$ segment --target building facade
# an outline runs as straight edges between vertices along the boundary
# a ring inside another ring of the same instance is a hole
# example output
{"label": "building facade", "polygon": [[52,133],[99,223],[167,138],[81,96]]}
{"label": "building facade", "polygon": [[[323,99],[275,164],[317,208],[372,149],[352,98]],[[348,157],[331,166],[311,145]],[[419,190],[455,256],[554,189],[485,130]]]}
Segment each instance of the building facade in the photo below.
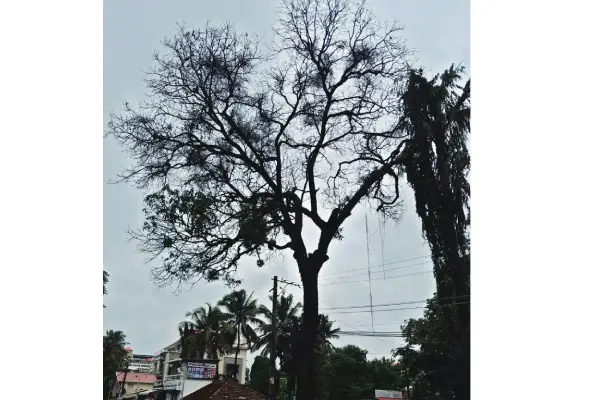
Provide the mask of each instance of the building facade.
{"label": "building facade", "polygon": [[[236,371],[235,354],[227,354],[216,360],[209,360],[181,359],[181,346],[179,341],[166,347],[156,354],[152,361],[153,372],[157,376],[153,389],[157,393],[153,393],[153,398],[160,400],[179,400],[188,395],[211,383],[219,375],[226,375],[233,377]],[[245,381],[248,346],[242,342],[237,361],[237,381],[241,383]]]}
{"label": "building facade", "polygon": [[153,373],[153,355],[134,354],[132,349],[130,347],[124,348],[127,352],[129,359],[128,369],[131,371],[143,373]]}
{"label": "building facade", "polygon": [[135,394],[153,389],[156,378],[153,374],[132,372],[128,371],[129,372],[117,372],[117,378],[110,395],[111,398],[118,398],[120,395],[125,396]]}

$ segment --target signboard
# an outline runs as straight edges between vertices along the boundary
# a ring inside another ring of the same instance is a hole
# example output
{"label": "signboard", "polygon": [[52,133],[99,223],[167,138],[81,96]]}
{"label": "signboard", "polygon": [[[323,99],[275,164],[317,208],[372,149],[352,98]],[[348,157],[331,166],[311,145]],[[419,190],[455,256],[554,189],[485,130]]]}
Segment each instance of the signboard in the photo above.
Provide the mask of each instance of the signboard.
{"label": "signboard", "polygon": [[211,380],[215,378],[217,373],[217,363],[208,362],[202,363],[189,362],[187,366],[187,378],[192,379],[209,379]]}
{"label": "signboard", "polygon": [[375,390],[375,398],[378,399],[403,399],[402,392],[400,391],[378,390]]}
{"label": "signboard", "polygon": [[165,390],[181,390],[183,385],[182,381],[178,379],[169,379],[169,378],[164,381],[163,388]]}

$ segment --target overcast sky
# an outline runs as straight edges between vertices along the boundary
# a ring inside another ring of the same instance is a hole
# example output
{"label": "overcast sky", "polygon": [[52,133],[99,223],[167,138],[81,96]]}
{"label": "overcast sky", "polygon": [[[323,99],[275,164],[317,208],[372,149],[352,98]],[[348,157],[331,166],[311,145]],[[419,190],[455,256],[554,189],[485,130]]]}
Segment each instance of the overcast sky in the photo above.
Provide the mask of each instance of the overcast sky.
{"label": "overcast sky", "polygon": [[[136,353],[153,353],[177,339],[177,324],[184,319],[185,313],[207,302],[214,303],[228,291],[221,283],[200,283],[183,293],[174,294],[175,288],[157,289],[149,278],[150,267],[124,231],[129,227],[136,228],[142,224],[142,193],[129,186],[108,184],[128,161],[113,140],[109,138],[104,141],[104,269],[110,273],[108,295],[104,296],[104,329],[122,330]],[[258,34],[268,40],[275,17],[276,0],[167,1],[161,0],[104,0],[104,121],[106,125],[109,111],[118,111],[125,100],[135,105],[144,96],[143,71],[150,66],[153,51],[160,50],[161,39],[175,33],[177,23],[185,22],[190,27],[201,27],[209,20],[216,23],[232,20],[239,30]],[[417,51],[418,60],[427,70],[439,72],[453,63],[469,64],[469,0],[370,0],[371,7],[379,18],[397,21],[404,26],[408,44]],[[383,266],[392,271],[374,273],[372,284],[373,304],[392,303],[420,300],[430,297],[435,288],[432,273],[393,278],[394,276],[411,274],[432,270],[429,258],[412,259],[430,254],[428,247],[423,241],[411,190],[404,187],[406,215],[398,226],[388,224],[383,231],[383,253],[378,216],[368,214],[371,265],[409,260]],[[361,208],[344,225],[344,240],[333,244],[329,253],[330,259],[321,272],[320,297],[321,308],[369,304],[369,287],[365,270],[352,273],[328,274],[367,267],[367,238],[365,230],[365,210]],[[273,274],[299,283],[299,275],[291,257],[283,256],[258,269],[253,259],[240,264],[238,276],[243,279],[242,286],[266,304]],[[334,343],[340,345],[353,343],[368,350],[372,356],[389,355],[390,350],[401,343],[399,339],[343,337]],[[376,312],[374,316],[375,329],[384,331],[397,330],[404,319],[421,315],[422,309]],[[351,313],[329,313],[342,330],[371,330],[371,316],[369,312]],[[288,286],[287,291],[302,301],[300,289]],[[382,266],[376,266],[373,271],[382,271]]]}

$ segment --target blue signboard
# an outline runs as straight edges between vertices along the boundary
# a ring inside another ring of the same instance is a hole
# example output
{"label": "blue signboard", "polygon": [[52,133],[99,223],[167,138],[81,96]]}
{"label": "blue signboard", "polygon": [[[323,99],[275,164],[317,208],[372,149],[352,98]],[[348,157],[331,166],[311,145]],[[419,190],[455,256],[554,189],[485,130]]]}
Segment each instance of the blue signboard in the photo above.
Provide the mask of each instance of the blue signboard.
{"label": "blue signboard", "polygon": [[187,366],[187,379],[215,379],[217,372],[217,363],[201,363],[189,362]]}

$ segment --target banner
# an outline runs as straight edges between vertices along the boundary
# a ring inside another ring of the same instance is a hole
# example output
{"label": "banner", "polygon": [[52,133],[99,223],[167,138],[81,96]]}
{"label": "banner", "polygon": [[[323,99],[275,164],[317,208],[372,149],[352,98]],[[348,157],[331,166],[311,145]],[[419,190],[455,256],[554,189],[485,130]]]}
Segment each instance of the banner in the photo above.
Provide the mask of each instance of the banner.
{"label": "banner", "polygon": [[215,378],[217,373],[217,363],[199,363],[189,362],[187,366],[187,378],[192,379],[211,379],[211,380]]}
{"label": "banner", "polygon": [[163,388],[165,390],[181,390],[183,385],[182,381],[178,379],[171,379],[169,378],[164,381]]}

